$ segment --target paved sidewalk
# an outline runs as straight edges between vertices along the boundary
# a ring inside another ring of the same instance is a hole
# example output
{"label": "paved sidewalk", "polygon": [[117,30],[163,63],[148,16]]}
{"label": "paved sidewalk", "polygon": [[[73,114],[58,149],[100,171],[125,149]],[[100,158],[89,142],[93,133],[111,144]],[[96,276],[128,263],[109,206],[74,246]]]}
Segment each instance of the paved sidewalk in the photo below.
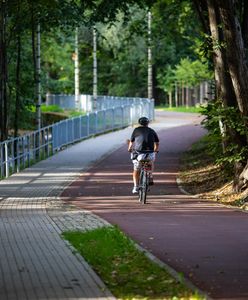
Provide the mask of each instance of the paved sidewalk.
{"label": "paved sidewalk", "polygon": [[[122,145],[132,132],[132,127],[127,129],[90,139],[74,145],[47,159],[5,180],[0,181],[0,299],[22,300],[31,299],[114,299],[101,280],[81,257],[72,253],[71,247],[60,236],[62,231],[75,229],[85,230],[109,224],[105,221],[88,212],[71,207],[64,206],[59,197],[64,188],[79,176],[81,172],[87,170],[93,163],[107,155]],[[166,120],[161,119],[158,113],[158,121],[154,125],[157,129],[179,125],[173,115],[168,115]],[[184,124],[188,122],[186,117],[179,124]]]}
{"label": "paved sidewalk", "polygon": [[0,299],[32,299],[114,299],[102,282],[80,255],[74,255],[68,245],[60,236],[61,232],[66,230],[77,229],[83,230],[109,224],[103,220],[92,214],[63,206],[58,196],[64,188],[84,170],[88,168],[91,164],[120,145],[128,136],[130,129],[90,139],[68,148],[54,156],[0,182],[0,251],[1,255],[0,274]]}

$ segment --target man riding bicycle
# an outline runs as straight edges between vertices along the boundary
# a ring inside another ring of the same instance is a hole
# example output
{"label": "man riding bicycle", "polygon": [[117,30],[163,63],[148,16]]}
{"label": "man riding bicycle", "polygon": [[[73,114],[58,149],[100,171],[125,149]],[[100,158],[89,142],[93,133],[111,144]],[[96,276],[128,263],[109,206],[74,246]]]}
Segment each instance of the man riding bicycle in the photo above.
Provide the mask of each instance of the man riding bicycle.
{"label": "man riding bicycle", "polygon": [[[153,172],[155,157],[155,152],[158,152],[159,148],[159,139],[157,134],[152,128],[148,127],[149,121],[148,117],[141,117],[138,121],[140,125],[139,127],[135,128],[131,136],[128,147],[128,152],[132,152],[131,157],[134,166],[133,173],[133,179],[134,185],[132,193],[138,193],[138,189],[139,175],[141,167],[141,163],[140,161],[144,156],[151,161],[152,165],[152,170]],[[152,186],[153,180],[152,173],[151,171],[150,184]]]}

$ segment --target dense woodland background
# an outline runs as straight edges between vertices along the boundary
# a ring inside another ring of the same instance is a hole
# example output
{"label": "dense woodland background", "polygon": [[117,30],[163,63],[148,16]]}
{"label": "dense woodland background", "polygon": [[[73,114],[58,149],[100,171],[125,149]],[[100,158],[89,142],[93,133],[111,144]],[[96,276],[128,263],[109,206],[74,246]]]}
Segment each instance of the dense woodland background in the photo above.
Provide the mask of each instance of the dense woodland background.
{"label": "dense woodland background", "polygon": [[248,91],[247,49],[248,45],[248,1],[222,0],[190,0],[186,1],[174,0],[128,0],[124,1],[108,0],[1,0],[0,5],[0,129],[2,141],[7,139],[11,127],[16,137],[20,130],[32,122],[37,103],[37,49],[37,25],[41,27],[41,74],[42,100],[47,93],[74,94],[74,73],[75,29],[79,30],[80,94],[92,94],[92,39],[93,26],[96,27],[98,39],[98,94],[118,96],[147,97],[147,12],[152,11],[152,36],[151,43],[153,59],[153,82],[155,103],[166,105],[168,94],[173,88],[175,81],[186,81],[191,87],[203,80],[215,79],[215,100],[209,101],[203,112],[207,116],[205,124],[209,131],[209,148],[221,164],[233,174],[235,191],[245,189],[248,177],[246,173],[248,153],[247,143]]}

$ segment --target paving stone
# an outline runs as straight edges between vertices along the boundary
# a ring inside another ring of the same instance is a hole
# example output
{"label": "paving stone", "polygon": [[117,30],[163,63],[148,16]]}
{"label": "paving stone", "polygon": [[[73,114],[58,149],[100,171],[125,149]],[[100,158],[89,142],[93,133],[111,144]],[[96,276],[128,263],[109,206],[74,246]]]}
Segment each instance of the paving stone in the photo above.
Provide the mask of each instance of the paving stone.
{"label": "paving stone", "polygon": [[74,145],[31,167],[0,182],[0,293],[0,299],[16,300],[39,299],[59,300],[74,299],[102,299],[115,299],[105,286],[101,280],[83,258],[78,254],[73,254],[71,246],[61,238],[61,232],[71,230],[89,230],[103,226],[111,226],[105,221],[94,214],[65,205],[59,197],[62,191],[83,172],[87,171],[92,164],[101,159],[122,145],[130,136],[132,128],[127,129],[90,139]]}
{"label": "paving stone", "polygon": [[37,299],[114,299],[101,280],[81,256],[72,253],[72,247],[61,238],[61,232],[71,230],[88,230],[103,226],[110,226],[107,222],[88,212],[66,206],[58,196],[68,184],[74,180],[95,161],[120,146],[130,134],[130,129],[127,129],[88,140],[73,146],[31,167],[0,182],[0,277],[0,299],[16,300]]}

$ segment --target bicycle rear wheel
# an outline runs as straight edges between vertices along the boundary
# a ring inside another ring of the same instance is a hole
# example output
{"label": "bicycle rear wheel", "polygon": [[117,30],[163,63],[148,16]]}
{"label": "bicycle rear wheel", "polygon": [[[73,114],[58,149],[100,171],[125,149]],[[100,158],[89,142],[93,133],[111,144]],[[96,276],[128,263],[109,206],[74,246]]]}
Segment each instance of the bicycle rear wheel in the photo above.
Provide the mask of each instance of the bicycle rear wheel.
{"label": "bicycle rear wheel", "polygon": [[142,204],[146,204],[147,193],[148,187],[148,174],[142,170],[141,169],[139,184],[139,200]]}

